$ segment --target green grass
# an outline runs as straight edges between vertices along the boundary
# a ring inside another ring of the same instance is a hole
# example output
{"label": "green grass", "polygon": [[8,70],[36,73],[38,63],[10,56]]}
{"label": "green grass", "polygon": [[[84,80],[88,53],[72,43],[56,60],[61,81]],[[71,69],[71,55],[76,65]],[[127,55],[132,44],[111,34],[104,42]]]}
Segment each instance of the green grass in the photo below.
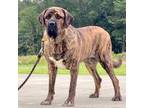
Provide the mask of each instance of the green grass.
{"label": "green grass", "polygon": [[[30,71],[34,63],[37,58],[36,56],[22,56],[18,57],[18,62],[19,60],[18,66],[18,70],[19,74],[28,74]],[[42,58],[34,71],[34,74],[47,74],[48,72],[47,64],[43,56]],[[114,70],[116,75],[126,75],[126,65],[124,64],[122,64],[121,67]],[[84,64],[85,63],[81,63],[79,69],[79,74],[84,75],[90,74],[89,73]],[[102,75],[105,75],[106,73],[104,69],[102,68],[100,64],[98,64],[97,67],[98,73]],[[58,74],[69,74],[69,70],[63,69],[58,69]],[[113,57],[116,58],[120,55],[122,54],[113,54]]]}

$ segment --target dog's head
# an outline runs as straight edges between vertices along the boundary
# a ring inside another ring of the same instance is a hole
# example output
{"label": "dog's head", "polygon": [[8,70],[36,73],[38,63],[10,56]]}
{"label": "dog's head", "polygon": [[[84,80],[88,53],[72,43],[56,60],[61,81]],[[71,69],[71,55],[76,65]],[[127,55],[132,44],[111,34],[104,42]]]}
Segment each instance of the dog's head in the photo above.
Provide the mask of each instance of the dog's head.
{"label": "dog's head", "polygon": [[46,28],[48,36],[55,39],[56,37],[60,35],[61,32],[71,24],[73,20],[73,16],[66,10],[62,8],[58,7],[50,7],[52,8],[48,8],[43,11],[40,15],[39,17],[39,21],[42,25],[43,26]]}

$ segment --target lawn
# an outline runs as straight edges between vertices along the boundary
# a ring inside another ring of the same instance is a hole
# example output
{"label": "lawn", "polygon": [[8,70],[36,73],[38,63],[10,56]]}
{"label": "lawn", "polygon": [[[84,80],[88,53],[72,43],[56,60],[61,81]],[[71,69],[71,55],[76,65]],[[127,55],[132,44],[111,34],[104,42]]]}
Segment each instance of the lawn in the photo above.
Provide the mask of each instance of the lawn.
{"label": "lawn", "polygon": [[[30,71],[34,63],[37,58],[36,56],[19,56],[18,59],[18,73],[21,74],[28,74]],[[42,58],[34,71],[34,74],[47,74],[48,72],[47,64],[43,56]],[[121,66],[121,67],[114,70],[116,75],[126,75],[126,67],[125,60],[124,58],[124,62]],[[89,73],[84,64],[85,63],[81,63],[79,69],[79,74],[84,75],[90,74]],[[97,67],[98,73],[102,75],[105,75],[106,73],[104,69],[102,68],[100,64],[98,64]],[[63,69],[58,69],[58,74],[69,74],[69,70]],[[113,54],[113,58],[117,59],[118,56],[122,54]]]}

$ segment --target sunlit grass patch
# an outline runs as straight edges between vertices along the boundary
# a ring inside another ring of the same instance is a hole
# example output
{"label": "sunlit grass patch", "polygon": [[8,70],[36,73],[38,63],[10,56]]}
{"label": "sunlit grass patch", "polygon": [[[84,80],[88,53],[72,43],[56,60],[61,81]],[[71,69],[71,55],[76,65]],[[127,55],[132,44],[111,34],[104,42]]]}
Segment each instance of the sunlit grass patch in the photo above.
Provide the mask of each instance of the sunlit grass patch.
{"label": "sunlit grass patch", "polygon": [[[18,64],[18,73],[21,74],[28,74],[30,71],[33,65],[37,58],[36,56],[20,56],[18,59],[19,63]],[[48,74],[48,70],[47,63],[44,58],[43,56],[42,58],[34,71],[35,74]],[[120,68],[114,69],[115,74],[118,75],[126,75],[126,65],[124,62]],[[84,63],[81,63],[79,67],[79,74],[84,75],[85,75],[89,74],[88,70],[86,68]],[[104,69],[102,68],[100,64],[98,64],[97,67],[98,73],[102,74],[100,75],[105,75],[106,73]],[[58,74],[69,74],[69,70],[63,69],[58,69]],[[113,54],[114,58],[116,58],[120,56],[120,55]]]}

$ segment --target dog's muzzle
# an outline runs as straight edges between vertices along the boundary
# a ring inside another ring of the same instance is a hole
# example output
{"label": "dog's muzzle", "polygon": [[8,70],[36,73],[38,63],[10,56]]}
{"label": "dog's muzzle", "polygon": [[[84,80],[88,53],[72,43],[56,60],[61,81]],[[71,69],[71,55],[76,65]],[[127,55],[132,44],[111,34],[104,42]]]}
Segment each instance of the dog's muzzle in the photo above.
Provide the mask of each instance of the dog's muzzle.
{"label": "dog's muzzle", "polygon": [[47,29],[48,34],[50,37],[55,39],[57,36],[58,35],[57,30],[57,25],[55,21],[49,21],[48,26],[48,31]]}

